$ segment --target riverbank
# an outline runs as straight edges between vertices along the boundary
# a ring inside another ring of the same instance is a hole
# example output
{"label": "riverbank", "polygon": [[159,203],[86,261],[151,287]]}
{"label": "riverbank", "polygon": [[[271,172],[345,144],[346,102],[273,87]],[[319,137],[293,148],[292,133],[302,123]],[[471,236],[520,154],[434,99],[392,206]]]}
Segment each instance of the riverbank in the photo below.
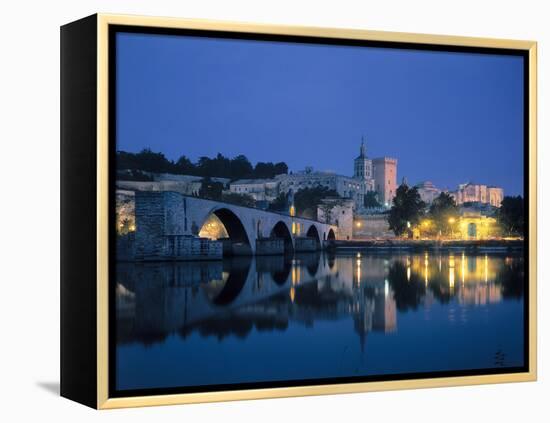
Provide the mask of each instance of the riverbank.
{"label": "riverbank", "polygon": [[331,248],[339,252],[367,250],[378,251],[427,251],[457,251],[480,252],[498,252],[521,251],[524,247],[524,240],[519,239],[485,240],[412,240],[392,239],[390,240],[340,240],[332,242]]}

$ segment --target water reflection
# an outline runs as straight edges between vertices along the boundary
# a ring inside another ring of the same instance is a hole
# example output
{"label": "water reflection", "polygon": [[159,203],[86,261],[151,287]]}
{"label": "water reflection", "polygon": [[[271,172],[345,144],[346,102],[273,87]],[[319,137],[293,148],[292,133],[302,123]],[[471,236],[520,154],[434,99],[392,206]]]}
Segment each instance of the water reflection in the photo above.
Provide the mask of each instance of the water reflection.
{"label": "water reflection", "polygon": [[[282,369],[273,368],[273,374],[264,367],[233,356],[232,370],[221,369],[215,374],[206,375],[195,370],[212,364],[199,358],[209,348],[206,339],[217,340],[216,351],[229,357],[239,348],[241,357],[257,349],[277,360],[280,350],[264,352],[263,347],[266,342],[302,353],[308,352],[327,359],[316,364],[295,362],[298,367],[304,364],[304,370],[288,374],[288,378],[326,377],[411,371],[434,371],[440,369],[468,368],[522,365],[522,305],[524,278],[524,262],[522,256],[447,254],[411,254],[389,255],[373,254],[333,255],[310,253],[293,256],[239,258],[210,262],[117,264],[116,302],[118,379],[119,389],[203,383],[233,383],[247,378],[251,381],[268,380],[279,377]],[[186,372],[182,380],[161,371],[154,375],[136,370],[136,366],[149,366],[161,356],[174,361],[174,352],[192,355],[192,361],[178,360],[172,364]],[[468,361],[452,352],[442,361],[439,355],[446,344],[468,349],[472,359]],[[348,358],[352,367],[331,369],[331,347]],[[484,310],[517,321],[516,330],[504,329],[511,323],[475,311]],[[502,310],[488,307],[509,301],[513,303]],[[143,349],[154,345],[160,350],[154,355]],[[367,345],[368,333],[381,335]],[[468,330],[453,328],[457,321],[466,326]],[[241,346],[235,346],[234,340],[247,341]],[[427,344],[432,341],[438,343],[436,349]],[[323,344],[332,344],[325,350],[319,350]],[[371,360],[364,360],[370,350]]]}

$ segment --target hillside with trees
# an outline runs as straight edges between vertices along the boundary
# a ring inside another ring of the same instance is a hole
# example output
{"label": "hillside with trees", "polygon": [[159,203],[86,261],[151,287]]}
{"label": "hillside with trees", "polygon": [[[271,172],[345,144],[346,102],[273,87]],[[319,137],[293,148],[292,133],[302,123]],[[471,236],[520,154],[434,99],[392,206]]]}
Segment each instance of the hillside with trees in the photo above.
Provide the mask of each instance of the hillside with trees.
{"label": "hillside with trees", "polygon": [[141,172],[179,174],[206,177],[219,177],[233,180],[242,179],[249,179],[272,178],[277,175],[289,173],[287,163],[257,162],[254,166],[245,155],[239,155],[233,158],[226,157],[219,153],[216,157],[210,158],[205,156],[201,157],[195,162],[183,155],[175,161],[167,159],[163,153],[153,151],[149,149],[145,149],[137,153],[117,151],[116,158],[116,168],[121,171],[128,170],[135,174]]}

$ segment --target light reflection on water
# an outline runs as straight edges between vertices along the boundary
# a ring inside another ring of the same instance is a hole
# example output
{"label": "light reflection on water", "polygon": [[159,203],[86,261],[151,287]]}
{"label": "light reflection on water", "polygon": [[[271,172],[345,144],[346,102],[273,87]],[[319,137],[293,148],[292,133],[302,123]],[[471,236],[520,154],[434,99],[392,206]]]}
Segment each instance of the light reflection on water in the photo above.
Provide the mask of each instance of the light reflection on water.
{"label": "light reflection on water", "polygon": [[448,254],[408,254],[388,255],[359,253],[351,255],[303,254],[292,258],[281,256],[227,259],[211,262],[118,264],[116,293],[117,389],[131,389],[356,376],[522,366],[523,362],[523,258],[519,255],[469,255],[458,252]]}

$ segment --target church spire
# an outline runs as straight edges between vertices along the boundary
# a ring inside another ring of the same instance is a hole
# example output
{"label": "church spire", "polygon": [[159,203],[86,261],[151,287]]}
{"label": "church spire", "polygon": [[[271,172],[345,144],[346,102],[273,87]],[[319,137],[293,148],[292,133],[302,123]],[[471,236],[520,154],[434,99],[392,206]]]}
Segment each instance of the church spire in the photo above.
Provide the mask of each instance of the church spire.
{"label": "church spire", "polygon": [[359,157],[364,158],[366,158],[366,146],[364,140],[364,136],[362,136],[361,139],[360,153]]}

